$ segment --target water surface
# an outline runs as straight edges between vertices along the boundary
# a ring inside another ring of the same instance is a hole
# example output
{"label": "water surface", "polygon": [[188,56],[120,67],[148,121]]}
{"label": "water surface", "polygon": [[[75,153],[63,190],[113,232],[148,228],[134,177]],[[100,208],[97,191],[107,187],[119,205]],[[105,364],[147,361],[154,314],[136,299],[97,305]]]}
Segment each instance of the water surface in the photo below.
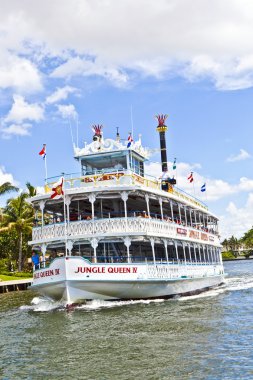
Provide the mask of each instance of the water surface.
{"label": "water surface", "polygon": [[68,312],[59,304],[52,303],[36,296],[30,291],[18,292],[0,295],[0,379],[114,379],[120,380],[133,379],[195,379],[253,379],[253,306],[253,261],[225,262],[225,268],[228,275],[225,285],[217,289],[191,297],[183,297],[171,300],[102,302],[94,301]]}

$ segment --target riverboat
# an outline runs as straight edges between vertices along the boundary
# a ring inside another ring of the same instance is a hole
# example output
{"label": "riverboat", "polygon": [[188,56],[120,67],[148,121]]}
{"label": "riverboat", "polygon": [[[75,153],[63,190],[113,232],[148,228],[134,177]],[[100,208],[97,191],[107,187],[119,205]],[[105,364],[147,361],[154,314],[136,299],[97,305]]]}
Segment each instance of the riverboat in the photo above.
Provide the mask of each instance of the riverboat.
{"label": "riverboat", "polygon": [[80,165],[81,169],[80,175],[64,175],[60,177],[46,180],[45,194],[36,195],[30,199],[36,215],[31,244],[34,251],[40,250],[42,261],[34,267],[32,289],[53,300],[60,300],[69,305],[96,299],[104,300],[166,298],[184,294],[195,294],[219,285],[224,281],[224,275],[218,229],[218,218],[210,212],[204,203],[180,190],[176,186],[176,179],[170,177],[168,171],[165,133],[167,129],[165,122],[167,115],[157,115],[158,125],[156,129],[159,133],[162,167],[161,176],[154,178],[148,175],[145,170],[145,165],[148,160],[150,151],[142,146],[141,137],[135,142],[131,133],[126,141],[121,139],[117,129],[116,139],[104,138],[101,124],[93,126],[94,135],[92,142],[81,148],[74,146],[74,157]]}

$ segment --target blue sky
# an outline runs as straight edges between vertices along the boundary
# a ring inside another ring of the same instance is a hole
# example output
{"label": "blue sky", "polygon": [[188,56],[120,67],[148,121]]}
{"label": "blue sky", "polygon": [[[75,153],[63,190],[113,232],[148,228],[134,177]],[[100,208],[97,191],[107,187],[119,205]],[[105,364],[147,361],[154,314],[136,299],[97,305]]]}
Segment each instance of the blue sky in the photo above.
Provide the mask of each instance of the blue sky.
{"label": "blue sky", "polygon": [[[70,124],[76,141],[77,123],[79,134],[79,147],[92,139],[91,125],[99,123],[104,125],[104,137],[112,137],[119,126],[121,136],[126,138],[131,127],[131,111],[132,107],[135,138],[141,132],[144,147],[158,148],[159,143],[154,115],[158,113],[168,113],[168,131],[167,136],[168,158],[170,162],[177,156],[177,174],[179,186],[187,191],[193,192],[187,181],[188,173],[194,172],[196,195],[208,202],[210,208],[220,219],[222,238],[233,234],[239,237],[252,225],[253,206],[252,141],[253,109],[252,105],[253,83],[253,41],[250,37],[253,32],[253,4],[245,0],[196,0],[192,2],[188,0],[120,0],[81,0],[61,0],[37,2],[29,0],[13,0],[1,5],[0,22],[0,183],[10,180],[23,189],[27,180],[36,186],[42,186],[44,177],[43,161],[38,155],[43,143],[47,144],[48,175],[53,176],[63,172],[77,172],[79,168],[73,158]],[[152,163],[148,171],[160,176],[160,165]],[[200,186],[207,182],[207,190],[204,195],[200,193]],[[150,161],[159,162],[159,155],[153,155]]]}

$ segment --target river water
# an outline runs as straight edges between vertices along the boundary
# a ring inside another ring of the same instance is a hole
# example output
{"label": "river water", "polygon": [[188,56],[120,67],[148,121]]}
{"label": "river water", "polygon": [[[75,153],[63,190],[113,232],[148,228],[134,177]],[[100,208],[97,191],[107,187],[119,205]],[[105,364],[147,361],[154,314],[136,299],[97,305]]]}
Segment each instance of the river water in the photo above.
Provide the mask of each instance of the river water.
{"label": "river water", "polygon": [[220,379],[253,379],[253,261],[225,262],[225,269],[228,275],[224,286],[197,296],[179,298],[171,300],[103,302],[94,301],[70,311],[64,310],[61,305],[49,302],[34,295],[31,291],[17,292],[0,295],[0,379],[79,379],[100,380],[115,379],[119,380],[136,379]]}

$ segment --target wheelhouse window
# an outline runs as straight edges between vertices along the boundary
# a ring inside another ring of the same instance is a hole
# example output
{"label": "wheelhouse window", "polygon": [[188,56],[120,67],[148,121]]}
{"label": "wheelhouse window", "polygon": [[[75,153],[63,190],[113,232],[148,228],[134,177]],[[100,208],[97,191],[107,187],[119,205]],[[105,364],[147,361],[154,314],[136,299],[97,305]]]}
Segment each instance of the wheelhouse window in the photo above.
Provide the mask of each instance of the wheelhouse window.
{"label": "wheelhouse window", "polygon": [[127,161],[126,152],[116,152],[108,154],[103,154],[86,157],[81,160],[82,175],[91,175],[103,173],[113,173],[123,171],[127,169]]}

